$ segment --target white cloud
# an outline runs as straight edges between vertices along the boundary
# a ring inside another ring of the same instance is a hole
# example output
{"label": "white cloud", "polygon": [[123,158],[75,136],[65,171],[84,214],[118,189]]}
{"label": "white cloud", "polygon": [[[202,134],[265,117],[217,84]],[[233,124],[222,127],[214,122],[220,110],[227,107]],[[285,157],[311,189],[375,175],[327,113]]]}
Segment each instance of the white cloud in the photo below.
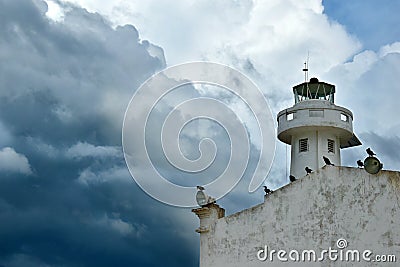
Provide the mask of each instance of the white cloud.
{"label": "white cloud", "polygon": [[309,52],[310,56],[310,77],[315,75],[320,76],[332,68],[348,60],[361,49],[361,45],[355,37],[346,32],[345,27],[331,20],[324,14],[322,0],[302,1],[285,0],[261,1],[158,1],[154,0],[144,1],[129,1],[121,0],[110,2],[103,2],[92,0],[63,0],[81,5],[93,12],[104,14],[116,25],[120,24],[131,23],[137,27],[141,36],[163,47],[169,65],[195,60],[211,60],[237,67],[251,76],[269,98],[272,110],[275,114],[281,109],[286,107],[291,96],[290,87],[304,79],[301,70]]}
{"label": "white cloud", "polygon": [[365,51],[358,54],[349,62],[342,65],[338,65],[325,75],[330,79],[336,81],[337,91],[337,103],[346,107],[353,111],[355,117],[354,122],[355,128],[360,132],[372,132],[391,135],[398,135],[398,131],[394,131],[394,129],[400,129],[400,123],[398,119],[398,114],[400,110],[398,103],[399,92],[398,87],[400,71],[400,48],[398,42],[393,44],[384,46],[377,52],[369,51]]}
{"label": "white cloud", "polygon": [[114,167],[106,170],[98,171],[93,171],[92,169],[88,168],[84,169],[79,175],[78,179],[77,180],[78,182],[84,185],[93,185],[102,183],[115,181],[132,182],[132,179],[129,173],[127,168],[125,166],[123,167]]}
{"label": "white cloud", "polygon": [[17,153],[13,148],[9,147],[6,147],[0,150],[0,171],[18,173],[20,173],[28,175],[32,174],[32,171],[29,163],[28,160],[25,155]]}
{"label": "white cloud", "polygon": [[[298,75],[295,79],[301,78],[301,65],[310,50],[312,69],[316,73],[333,66],[351,57],[353,53],[360,49],[360,43],[352,36],[348,34],[343,26],[329,21],[323,11],[322,0],[304,1],[281,0],[269,1],[188,1],[126,1],[122,0],[105,3],[91,0],[65,0],[77,3],[91,10],[107,15],[110,20],[117,24],[132,23],[137,26],[143,37],[151,40],[164,48],[169,65],[192,60],[197,60],[205,58],[225,63],[235,63],[234,59],[250,59],[258,71],[264,75],[269,75],[267,80],[276,79],[281,82],[290,72]],[[294,79],[285,79],[290,81]]]}
{"label": "white cloud", "polygon": [[121,147],[113,146],[95,146],[91,144],[84,142],[78,142],[78,143],[68,149],[66,152],[67,157],[73,158],[94,157],[120,157],[122,156]]}
{"label": "white cloud", "polygon": [[[337,88],[336,103],[352,110],[355,116],[354,125],[356,134],[363,132],[375,132],[392,136],[399,136],[400,126],[398,118],[399,109],[398,102],[399,95],[398,88],[400,73],[400,43],[383,44],[379,51],[362,50],[362,44],[357,38],[346,31],[346,27],[329,19],[323,12],[322,0],[301,1],[285,0],[257,1],[158,1],[122,0],[102,2],[94,0],[63,0],[69,2],[73,2],[106,15],[115,24],[133,23],[137,27],[142,37],[148,39],[164,48],[168,64],[171,65],[192,60],[213,60],[240,68],[250,75],[266,94],[273,113],[293,105],[291,86],[303,81],[302,64],[310,51],[310,77],[316,76],[327,82],[335,84]],[[284,146],[279,146],[272,173],[277,177],[283,172],[286,164]]]}
{"label": "white cloud", "polygon": [[56,2],[49,0],[45,0],[46,4],[47,2],[48,9],[46,13],[47,16],[51,19],[55,21],[61,21],[63,20],[65,15],[63,10]]}
{"label": "white cloud", "polygon": [[381,58],[382,57],[390,53],[400,53],[400,41],[390,44],[385,45],[379,50],[379,54]]}

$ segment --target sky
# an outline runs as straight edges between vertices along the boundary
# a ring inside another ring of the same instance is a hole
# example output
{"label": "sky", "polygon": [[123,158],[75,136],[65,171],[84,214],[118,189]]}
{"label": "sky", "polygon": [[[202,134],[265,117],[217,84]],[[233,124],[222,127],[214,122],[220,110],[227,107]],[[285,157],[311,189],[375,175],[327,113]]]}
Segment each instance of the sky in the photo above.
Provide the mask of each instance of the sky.
{"label": "sky", "polygon": [[[342,150],[342,166],[355,166],[356,160],[365,157],[365,148],[372,147],[384,165],[384,169],[400,170],[400,133],[399,106],[400,63],[399,0],[363,1],[316,0],[304,1],[285,0],[159,1],[119,0],[111,1],[89,0],[0,0],[0,267],[58,266],[198,266],[199,254],[198,218],[187,208],[173,207],[159,202],[143,192],[131,177],[124,160],[121,142],[122,123],[129,100],[142,83],[151,76],[167,67],[186,62],[207,60],[231,66],[246,74],[260,87],[268,102],[273,115],[285,108],[294,105],[291,87],[304,81],[303,64],[308,57],[310,76],[336,85],[336,103],[351,110],[354,115],[354,131],[364,145]],[[263,202],[262,189],[250,194],[247,188],[257,157],[258,142],[250,118],[246,125],[251,139],[252,153],[244,177],[234,190],[217,202],[230,214]],[[221,143],[220,158],[206,175],[220,173],[226,163],[226,136],[220,127],[199,121],[184,131],[182,145],[189,157],[195,158],[198,152],[192,145],[205,136],[214,138],[216,144]],[[232,97],[216,90],[188,86],[169,96],[154,115],[153,129],[157,130],[162,111],[170,110],[171,104],[207,93],[227,102],[245,118],[247,113]],[[289,160],[286,155],[288,148],[277,141],[275,158],[265,184],[275,190],[289,182],[286,176]],[[176,182],[187,182],[186,177],[169,168],[154,141],[149,149],[162,172]],[[155,131],[149,140],[158,139]],[[208,178],[200,175],[196,181]]]}

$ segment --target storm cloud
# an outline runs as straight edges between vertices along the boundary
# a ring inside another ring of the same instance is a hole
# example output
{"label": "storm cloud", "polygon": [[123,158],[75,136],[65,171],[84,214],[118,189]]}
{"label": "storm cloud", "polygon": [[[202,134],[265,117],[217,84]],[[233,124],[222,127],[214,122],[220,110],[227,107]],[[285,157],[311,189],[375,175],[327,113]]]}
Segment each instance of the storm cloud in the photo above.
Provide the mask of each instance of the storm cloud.
{"label": "storm cloud", "polygon": [[121,147],[121,130],[124,111],[133,92],[146,79],[166,66],[162,48],[141,39],[135,27],[131,25],[114,27],[102,16],[71,5],[66,5],[63,21],[53,21],[46,16],[47,6],[44,1],[0,0],[0,212],[0,266],[192,266],[196,264],[198,246],[196,237],[193,233],[194,225],[190,212],[162,205],[144,194],[133,181],[125,165]]}

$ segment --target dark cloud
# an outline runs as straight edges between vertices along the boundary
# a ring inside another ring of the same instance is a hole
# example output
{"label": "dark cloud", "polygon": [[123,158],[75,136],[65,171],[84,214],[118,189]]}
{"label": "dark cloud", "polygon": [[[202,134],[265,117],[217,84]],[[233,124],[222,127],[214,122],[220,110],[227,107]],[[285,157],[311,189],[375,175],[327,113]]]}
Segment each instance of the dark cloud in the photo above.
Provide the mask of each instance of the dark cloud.
{"label": "dark cloud", "polygon": [[120,146],[120,140],[123,112],[134,90],[147,78],[166,65],[162,49],[140,38],[137,30],[131,25],[114,28],[101,16],[73,6],[68,6],[63,22],[50,21],[45,15],[44,2],[0,0],[0,90],[0,149],[10,147],[15,155],[28,158],[32,173],[10,172],[0,172],[0,266],[196,266],[198,262],[198,238],[194,232],[198,222],[188,209],[178,209],[163,205],[147,196],[132,180],[125,166]]}
{"label": "dark cloud", "polygon": [[[129,25],[113,29],[104,18],[97,14],[92,14],[83,9],[73,8],[68,11],[63,23],[50,22],[30,1],[1,1],[0,6],[3,14],[0,19],[1,47],[1,60],[8,63],[0,66],[1,80],[3,89],[0,96],[4,114],[2,120],[11,124],[25,135],[39,135],[39,130],[45,128],[49,131],[42,131],[43,139],[50,140],[59,134],[63,134],[62,127],[68,127],[70,139],[74,140],[78,137],[97,139],[102,142],[110,140],[119,140],[119,131],[122,120],[121,113],[125,108],[132,92],[150,75],[164,66],[164,59],[151,56],[147,50],[149,43],[140,41],[136,28]],[[101,122],[105,127],[82,127],[82,122],[94,124]],[[97,129],[96,133],[90,132],[82,132],[82,128]],[[25,114],[16,110],[26,108]],[[60,136],[63,141],[67,138]]]}

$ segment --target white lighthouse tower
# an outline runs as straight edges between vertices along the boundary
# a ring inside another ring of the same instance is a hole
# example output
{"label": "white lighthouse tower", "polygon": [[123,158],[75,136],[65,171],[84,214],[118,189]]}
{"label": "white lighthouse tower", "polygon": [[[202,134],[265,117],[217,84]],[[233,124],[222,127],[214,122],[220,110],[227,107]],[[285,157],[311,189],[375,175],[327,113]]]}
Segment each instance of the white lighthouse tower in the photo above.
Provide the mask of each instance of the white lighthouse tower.
{"label": "white lighthouse tower", "polygon": [[302,83],[293,87],[295,102],[294,106],[279,112],[277,117],[278,123],[278,139],[287,144],[291,145],[291,159],[290,174],[299,177],[306,175],[305,166],[315,170],[325,165],[323,156],[327,157],[333,164],[341,166],[340,149],[360,145],[362,144],[354,134],[352,125],[353,115],[351,111],[343,107],[334,104],[335,86],[324,82],[320,82],[317,78],[311,78],[309,82]]}

